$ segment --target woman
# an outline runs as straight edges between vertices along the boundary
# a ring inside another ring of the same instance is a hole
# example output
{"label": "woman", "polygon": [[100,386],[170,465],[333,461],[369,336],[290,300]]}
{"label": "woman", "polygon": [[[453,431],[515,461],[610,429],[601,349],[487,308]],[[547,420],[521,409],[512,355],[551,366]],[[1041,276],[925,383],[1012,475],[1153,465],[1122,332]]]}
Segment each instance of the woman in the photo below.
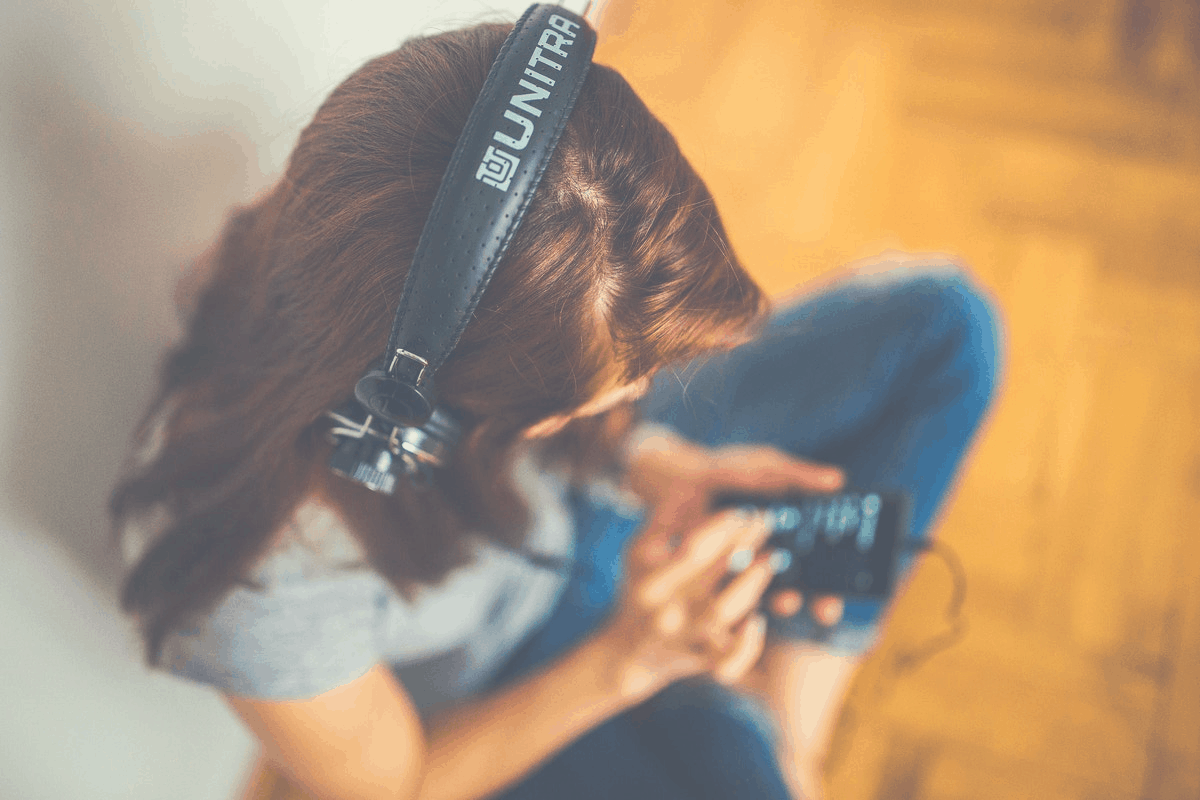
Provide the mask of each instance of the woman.
{"label": "woman", "polygon": [[[121,601],[142,627],[150,664],[217,688],[276,763],[319,798],[784,797],[816,792],[812,760],[855,660],[870,644],[881,609],[875,604],[841,604],[785,593],[765,601],[778,615],[769,622],[758,612],[772,571],[765,553],[728,585],[722,583],[731,554],[761,546],[769,529],[763,517],[709,512],[709,497],[722,488],[833,490],[846,478],[855,485],[902,489],[914,494],[913,532],[923,535],[992,393],[996,327],[986,302],[953,267],[863,275],[775,313],[732,254],[712,199],[666,132],[614,70],[593,65],[540,188],[457,347],[438,374],[440,401],[470,420],[464,440],[429,492],[402,486],[383,496],[329,473],[328,410],[340,405],[384,343],[413,251],[454,144],[509,28],[487,25],[412,41],[363,67],[332,93],[302,135],[282,180],[262,200],[234,214],[213,251],[211,273],[138,434],[138,457],[113,496],[112,511],[134,562]],[[816,676],[826,682],[818,701],[794,699]]]}

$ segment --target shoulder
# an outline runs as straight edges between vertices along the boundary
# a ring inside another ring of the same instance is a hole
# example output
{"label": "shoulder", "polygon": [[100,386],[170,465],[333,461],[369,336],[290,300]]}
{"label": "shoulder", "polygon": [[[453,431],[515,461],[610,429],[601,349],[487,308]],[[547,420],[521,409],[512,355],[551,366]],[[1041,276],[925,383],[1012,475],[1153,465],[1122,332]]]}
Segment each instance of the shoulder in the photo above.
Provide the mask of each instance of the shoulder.
{"label": "shoulder", "polygon": [[363,563],[359,547],[334,511],[322,504],[305,502],[296,509],[246,576],[247,582],[233,586],[213,610],[194,618],[164,641],[163,667],[171,673],[239,695],[269,699],[312,697],[361,675],[379,660],[378,633],[389,594],[385,580]]}

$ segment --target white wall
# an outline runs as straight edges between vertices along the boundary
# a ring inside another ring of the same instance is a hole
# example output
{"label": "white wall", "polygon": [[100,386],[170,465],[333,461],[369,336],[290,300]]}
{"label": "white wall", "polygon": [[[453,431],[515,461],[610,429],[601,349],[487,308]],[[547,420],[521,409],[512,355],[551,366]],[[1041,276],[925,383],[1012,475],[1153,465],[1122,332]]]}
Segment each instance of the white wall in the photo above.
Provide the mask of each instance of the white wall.
{"label": "white wall", "polygon": [[[311,0],[20,0],[0,9],[0,721],[0,798],[7,800],[226,800],[239,787],[254,750],[249,736],[210,690],[145,670],[134,627],[115,610],[120,564],[106,540],[105,500],[124,454],[125,441],[150,392],[159,355],[177,331],[170,295],[181,265],[213,237],[231,204],[248,199],[277,175],[298,132],[327,92],[367,57],[392,49],[405,37],[489,19],[516,19],[526,0],[342,0],[336,3]],[[582,11],[583,0],[567,1],[567,7]]]}

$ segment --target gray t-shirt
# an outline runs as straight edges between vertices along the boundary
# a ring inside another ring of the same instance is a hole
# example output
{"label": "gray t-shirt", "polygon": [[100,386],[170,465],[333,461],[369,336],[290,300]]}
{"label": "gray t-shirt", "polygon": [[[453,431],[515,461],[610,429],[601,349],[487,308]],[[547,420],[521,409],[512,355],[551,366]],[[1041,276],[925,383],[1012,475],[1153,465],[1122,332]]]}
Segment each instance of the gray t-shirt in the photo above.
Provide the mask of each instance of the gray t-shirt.
{"label": "gray t-shirt", "polygon": [[[380,661],[389,664],[423,715],[480,691],[527,635],[545,622],[564,588],[566,576],[531,564],[519,555],[479,539],[474,561],[454,571],[437,587],[423,587],[411,604],[398,594],[385,579],[366,564],[362,549],[332,509],[309,501],[298,508],[285,531],[251,575],[265,587],[265,593],[238,586],[193,627],[170,634],[164,645],[162,668],[174,674],[240,696],[277,700],[310,698],[358,678]],[[528,453],[517,460],[513,479],[531,506],[533,521],[524,549],[569,561],[574,547],[573,523],[565,501],[566,485],[560,476],[538,469]]]}

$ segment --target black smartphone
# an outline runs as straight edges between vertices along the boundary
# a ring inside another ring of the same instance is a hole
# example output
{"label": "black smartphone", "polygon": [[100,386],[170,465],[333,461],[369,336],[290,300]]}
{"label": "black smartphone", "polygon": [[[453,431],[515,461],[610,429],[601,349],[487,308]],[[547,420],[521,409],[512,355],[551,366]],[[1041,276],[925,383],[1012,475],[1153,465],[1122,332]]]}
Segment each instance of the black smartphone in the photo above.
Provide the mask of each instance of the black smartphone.
{"label": "black smartphone", "polygon": [[[772,564],[776,574],[767,592],[791,587],[805,593],[842,595],[852,597],[887,598],[893,591],[900,545],[908,539],[909,499],[905,493],[867,490],[845,490],[830,494],[793,494],[767,496],[743,493],[730,493],[719,496],[713,504],[717,508],[742,506],[767,510],[773,531],[763,548],[772,552]],[[753,555],[737,553],[731,571],[746,569]]]}

